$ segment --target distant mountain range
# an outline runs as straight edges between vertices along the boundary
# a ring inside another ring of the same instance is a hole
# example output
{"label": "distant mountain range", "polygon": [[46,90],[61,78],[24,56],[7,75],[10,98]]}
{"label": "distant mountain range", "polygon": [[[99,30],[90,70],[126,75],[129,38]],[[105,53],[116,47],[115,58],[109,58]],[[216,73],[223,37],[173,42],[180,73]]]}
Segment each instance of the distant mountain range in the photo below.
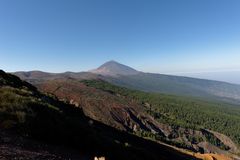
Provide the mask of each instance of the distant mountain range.
{"label": "distant mountain range", "polygon": [[236,125],[240,122],[238,105],[234,105],[240,103],[240,86],[224,82],[161,74],[145,73],[114,61],[109,61],[96,69],[85,72],[48,73],[39,71],[21,72],[13,73],[22,79],[31,83],[44,93],[52,97],[56,97],[62,102],[69,103],[83,110],[84,114],[92,119],[114,128],[162,143],[163,142],[179,148],[183,148],[194,152],[226,154],[238,153],[239,135],[240,128]]}
{"label": "distant mountain range", "polygon": [[224,82],[193,78],[160,74],[146,73],[138,71],[132,68],[114,61],[109,61],[104,64],[98,68],[87,72],[69,72],[54,74],[56,73],[49,73],[38,71],[23,72],[19,72],[13,73],[22,79],[34,84],[43,82],[47,80],[72,78],[75,79],[101,79],[112,83],[118,85],[130,88],[149,92],[153,92],[184,96],[189,96],[202,98],[223,100],[224,101],[234,103],[240,103],[240,85],[232,84]]}

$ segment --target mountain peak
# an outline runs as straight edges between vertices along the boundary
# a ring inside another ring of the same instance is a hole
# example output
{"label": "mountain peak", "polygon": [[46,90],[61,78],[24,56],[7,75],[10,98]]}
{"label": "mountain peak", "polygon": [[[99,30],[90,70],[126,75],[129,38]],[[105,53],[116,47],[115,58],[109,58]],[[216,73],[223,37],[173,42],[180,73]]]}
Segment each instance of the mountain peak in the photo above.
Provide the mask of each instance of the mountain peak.
{"label": "mountain peak", "polygon": [[110,61],[109,61],[105,63],[98,68],[94,70],[90,71],[93,73],[104,75],[112,76],[123,75],[134,75],[139,73],[138,71],[132,68],[122,64],[116,61],[112,60]]}
{"label": "mountain peak", "polygon": [[102,66],[111,65],[122,65],[120,63],[114,60],[111,60],[104,63],[104,64],[99,67],[100,69]]}
{"label": "mountain peak", "polygon": [[104,63],[120,63],[114,60],[111,60]]}

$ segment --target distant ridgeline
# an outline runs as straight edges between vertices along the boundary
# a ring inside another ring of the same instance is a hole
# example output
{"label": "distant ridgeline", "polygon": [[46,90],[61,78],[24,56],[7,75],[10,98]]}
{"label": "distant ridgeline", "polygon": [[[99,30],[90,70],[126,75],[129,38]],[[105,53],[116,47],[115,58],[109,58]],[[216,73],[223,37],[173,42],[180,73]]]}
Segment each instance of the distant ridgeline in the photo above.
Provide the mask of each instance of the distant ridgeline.
{"label": "distant ridgeline", "polygon": [[217,100],[229,103],[240,104],[240,85],[223,82],[208,80],[185,77],[159,74],[147,73],[141,72],[127,66],[114,61],[109,61],[102,65],[98,68],[87,72],[68,72],[56,74],[54,73],[49,73],[38,71],[23,72],[19,72],[13,73],[22,79],[32,83],[33,84],[37,84],[42,83],[49,80],[68,78],[72,78],[80,80],[85,79],[101,79],[111,83],[117,85],[129,88],[134,89],[150,92],[162,93],[175,95],[196,97],[204,99],[213,100]]}

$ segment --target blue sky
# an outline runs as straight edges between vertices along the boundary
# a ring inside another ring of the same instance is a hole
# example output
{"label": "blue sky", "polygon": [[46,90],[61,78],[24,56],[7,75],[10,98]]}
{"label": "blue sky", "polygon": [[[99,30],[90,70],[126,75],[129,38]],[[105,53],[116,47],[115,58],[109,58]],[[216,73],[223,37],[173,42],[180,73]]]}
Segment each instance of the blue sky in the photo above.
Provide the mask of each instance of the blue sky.
{"label": "blue sky", "polygon": [[8,71],[31,70],[40,70],[52,72],[75,71],[82,71],[94,68],[109,60],[115,60],[143,71],[163,73],[181,73],[229,70],[240,70],[240,0],[117,0],[20,0],[0,0],[0,68]]}

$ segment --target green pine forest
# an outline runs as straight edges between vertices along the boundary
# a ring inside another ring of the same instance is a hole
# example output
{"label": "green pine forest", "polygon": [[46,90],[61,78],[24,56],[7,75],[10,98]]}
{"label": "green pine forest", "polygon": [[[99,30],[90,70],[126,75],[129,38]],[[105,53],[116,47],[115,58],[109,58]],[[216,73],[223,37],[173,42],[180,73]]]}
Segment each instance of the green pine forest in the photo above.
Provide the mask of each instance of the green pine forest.
{"label": "green pine forest", "polygon": [[147,104],[150,107],[145,107],[146,112],[150,113],[154,118],[163,123],[166,123],[178,127],[182,127],[194,129],[208,129],[222,133],[228,136],[236,143],[240,146],[240,106],[233,105],[218,101],[212,100],[207,101],[196,98],[188,97],[184,97],[155,93],[151,93],[140,91],[128,89],[123,87],[119,87],[111,84],[107,82],[99,80],[84,80],[83,82],[88,86],[103,90],[115,94],[119,94],[144,106]]}

